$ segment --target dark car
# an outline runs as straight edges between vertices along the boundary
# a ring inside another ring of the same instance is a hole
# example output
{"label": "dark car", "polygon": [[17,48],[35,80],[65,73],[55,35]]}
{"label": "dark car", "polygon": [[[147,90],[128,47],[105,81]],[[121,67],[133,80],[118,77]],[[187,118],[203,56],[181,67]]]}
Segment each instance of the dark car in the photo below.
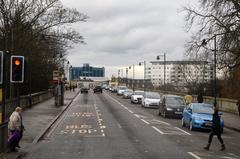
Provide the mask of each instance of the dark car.
{"label": "dark car", "polygon": [[184,98],[180,96],[174,95],[164,95],[162,98],[162,102],[160,103],[159,110],[159,115],[162,115],[164,118],[168,116],[182,118],[184,107],[185,109],[186,105],[184,101]]}
{"label": "dark car", "polygon": [[82,92],[80,93],[88,93],[88,88],[84,87],[82,87],[80,91]]}
{"label": "dark car", "polygon": [[100,86],[95,86],[93,90],[95,94],[96,93],[98,92],[102,93],[102,87]]}

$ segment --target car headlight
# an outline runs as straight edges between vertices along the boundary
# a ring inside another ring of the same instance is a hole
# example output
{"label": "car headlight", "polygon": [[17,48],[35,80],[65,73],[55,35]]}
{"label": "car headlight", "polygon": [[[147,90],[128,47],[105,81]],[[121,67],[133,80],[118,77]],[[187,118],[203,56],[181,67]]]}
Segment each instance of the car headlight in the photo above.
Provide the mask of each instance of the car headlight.
{"label": "car headlight", "polygon": [[194,117],[194,120],[199,121],[203,120],[202,119],[201,117]]}
{"label": "car headlight", "polygon": [[150,103],[150,100],[147,100],[144,102],[149,103]]}
{"label": "car headlight", "polygon": [[166,108],[168,112],[169,111],[173,111],[173,109],[171,108]]}

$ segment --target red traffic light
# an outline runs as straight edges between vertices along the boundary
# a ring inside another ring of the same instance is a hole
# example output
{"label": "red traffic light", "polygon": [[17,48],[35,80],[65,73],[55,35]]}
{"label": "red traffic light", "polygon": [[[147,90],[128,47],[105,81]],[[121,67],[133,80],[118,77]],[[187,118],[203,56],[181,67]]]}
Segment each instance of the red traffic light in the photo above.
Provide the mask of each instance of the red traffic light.
{"label": "red traffic light", "polygon": [[18,66],[21,64],[21,61],[17,59],[14,61],[14,63],[17,67]]}
{"label": "red traffic light", "polygon": [[11,58],[11,63],[10,78],[11,83],[23,83],[24,81],[24,56],[20,56],[12,55]]}

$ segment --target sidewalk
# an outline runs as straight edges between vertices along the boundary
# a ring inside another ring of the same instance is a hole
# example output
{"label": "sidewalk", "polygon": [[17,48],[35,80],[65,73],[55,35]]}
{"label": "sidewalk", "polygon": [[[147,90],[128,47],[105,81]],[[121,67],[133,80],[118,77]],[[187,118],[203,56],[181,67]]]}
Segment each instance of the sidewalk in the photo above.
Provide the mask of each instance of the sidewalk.
{"label": "sidewalk", "polygon": [[27,152],[23,150],[25,150],[33,144],[33,143],[38,141],[46,129],[53,121],[54,120],[56,120],[56,117],[67,108],[79,91],[79,89],[76,89],[75,92],[66,91],[65,93],[64,102],[65,106],[56,107],[54,104],[54,98],[52,98],[48,100],[38,104],[34,106],[30,109],[25,110],[22,115],[23,117],[23,122],[26,130],[22,139],[20,143],[21,148],[19,152],[12,153],[8,153],[0,154],[0,159],[14,159],[19,158],[26,155]]}
{"label": "sidewalk", "polygon": [[224,126],[227,128],[240,132],[240,116],[238,116],[238,115],[225,112],[223,112]]}

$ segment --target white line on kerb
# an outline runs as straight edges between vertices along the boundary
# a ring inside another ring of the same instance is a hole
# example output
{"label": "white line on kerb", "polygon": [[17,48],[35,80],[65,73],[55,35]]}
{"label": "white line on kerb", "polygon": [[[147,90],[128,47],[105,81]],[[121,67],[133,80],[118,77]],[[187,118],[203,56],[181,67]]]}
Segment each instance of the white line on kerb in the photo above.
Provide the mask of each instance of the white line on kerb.
{"label": "white line on kerb", "polygon": [[150,123],[143,119],[140,120],[149,125],[150,125]]}
{"label": "white line on kerb", "polygon": [[187,153],[196,159],[203,159],[192,152],[189,152]]}
{"label": "white line on kerb", "polygon": [[156,130],[158,133],[163,134],[165,134],[163,132],[154,126],[151,127]]}
{"label": "white line on kerb", "polygon": [[192,135],[191,134],[177,127],[173,127],[179,130],[188,135]]}

